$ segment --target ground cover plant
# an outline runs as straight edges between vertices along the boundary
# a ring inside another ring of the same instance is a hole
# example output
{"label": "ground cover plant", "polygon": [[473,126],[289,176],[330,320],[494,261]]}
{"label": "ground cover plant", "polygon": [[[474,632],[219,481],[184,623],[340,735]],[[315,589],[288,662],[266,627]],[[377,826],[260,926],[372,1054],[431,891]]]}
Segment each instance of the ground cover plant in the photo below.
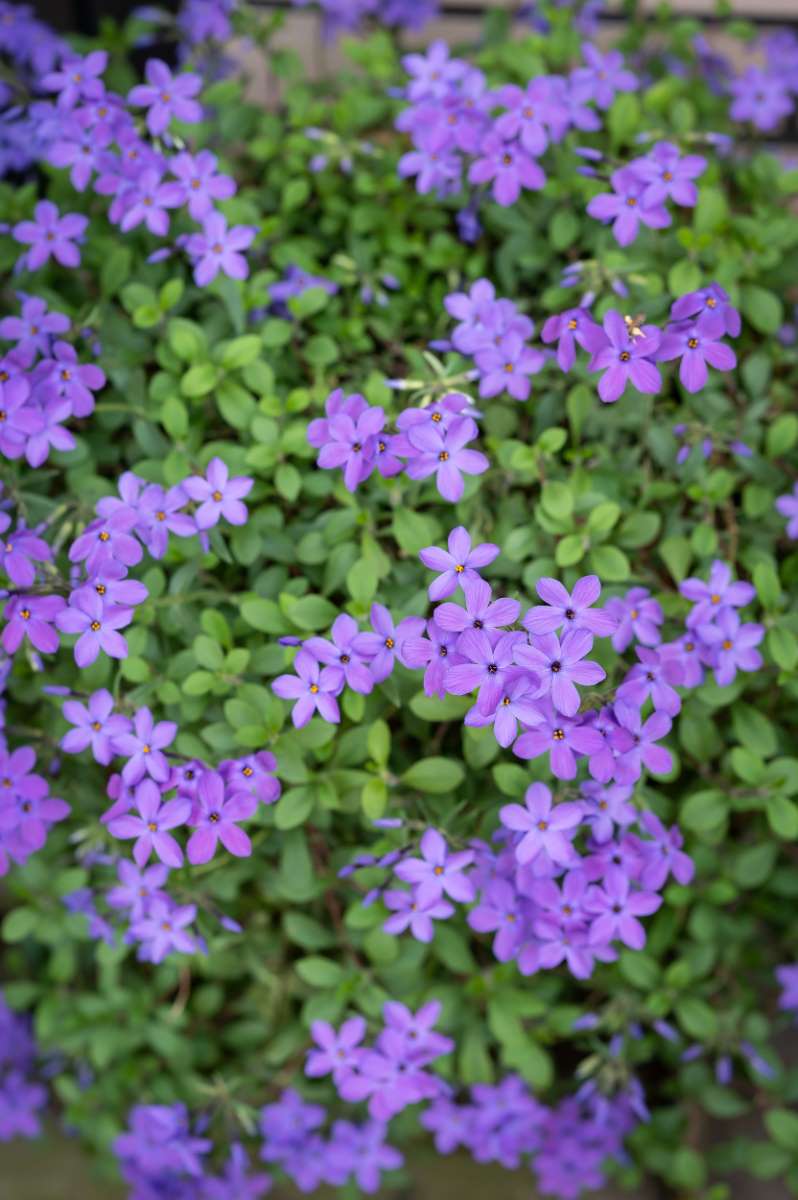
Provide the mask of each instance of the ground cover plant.
{"label": "ground cover plant", "polygon": [[[527,1173],[541,1196],[576,1197],[605,1185],[724,1200],[741,1170],[798,1193],[798,1072],[788,1056],[798,997],[796,936],[798,577],[798,292],[798,172],[760,140],[780,131],[798,92],[798,38],[732,25],[740,54],[727,62],[690,20],[630,16],[610,47],[591,3],[493,12],[478,43],[408,49],[407,34],[435,5],[323,2],[329,36],[347,31],[345,72],[312,82],[297,57],[273,44],[281,17],[224,0],[187,0],[177,18],[147,8],[93,42],[61,40],[24,6],[0,5],[3,314],[0,371],[0,873],[3,877],[0,1139],[37,1136],[47,1111],[95,1152],[99,1170],[124,1178],[134,1200],[260,1197],[276,1182],[352,1196],[407,1186],[422,1155],[460,1153]],[[279,104],[265,109],[230,51],[234,36],[279,82]]]}

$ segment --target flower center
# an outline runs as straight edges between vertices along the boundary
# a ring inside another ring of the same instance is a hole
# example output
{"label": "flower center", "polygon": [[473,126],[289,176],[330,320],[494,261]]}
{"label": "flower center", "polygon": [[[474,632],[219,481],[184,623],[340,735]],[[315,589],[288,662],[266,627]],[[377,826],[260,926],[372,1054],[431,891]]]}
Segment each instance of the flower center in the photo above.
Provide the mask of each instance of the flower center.
{"label": "flower center", "polygon": [[91,622],[90,629],[94,632],[99,631],[101,627],[100,622],[95,620]]}
{"label": "flower center", "polygon": [[634,197],[628,197],[626,201],[627,206],[631,207],[635,207],[637,204],[637,199]]}
{"label": "flower center", "polygon": [[395,640],[391,637],[387,637],[384,643],[385,647],[389,649],[393,649],[395,645]]}
{"label": "flower center", "polygon": [[166,513],[163,511],[159,511],[155,514],[157,520],[163,522],[166,518]]}
{"label": "flower center", "polygon": [[719,604],[721,600],[721,596],[717,593],[713,593],[710,598],[712,604],[715,605]]}
{"label": "flower center", "polygon": [[498,670],[496,663],[490,663],[487,667],[487,672],[490,674],[496,674]]}
{"label": "flower center", "polygon": [[98,535],[99,540],[105,543],[110,540],[110,535],[107,531],[103,530]]}
{"label": "flower center", "polygon": [[95,585],[95,590],[98,595],[102,596],[106,594],[106,585],[99,583]]}
{"label": "flower center", "polygon": [[212,494],[212,498],[215,502],[220,503],[223,498],[222,493],[218,490],[214,490]]}
{"label": "flower center", "polygon": [[319,692],[319,687],[316,683],[311,684],[309,689],[311,693],[315,695]]}
{"label": "flower center", "polygon": [[244,767],[242,772],[245,777],[250,778],[254,773],[253,768],[248,766]]}
{"label": "flower center", "polygon": [[444,870],[442,866],[439,865],[434,868],[434,873],[436,876],[440,876],[444,874]]}
{"label": "flower center", "polygon": [[215,242],[211,247],[211,251],[216,255],[220,255],[223,251],[223,248],[220,242]]}
{"label": "flower center", "polygon": [[575,318],[571,318],[567,323],[567,328],[570,330],[574,330],[578,327],[578,323]]}
{"label": "flower center", "polygon": [[706,301],[706,306],[713,309],[717,306],[717,300],[713,297],[708,297]]}
{"label": "flower center", "polygon": [[730,640],[726,639],[722,642],[722,649],[727,651],[732,648],[733,644]]}
{"label": "flower center", "polygon": [[31,616],[31,612],[28,608],[24,608],[20,610],[20,615],[23,620],[29,620]]}
{"label": "flower center", "polygon": [[626,362],[630,361],[631,356],[629,352],[624,350],[620,353],[619,357],[621,362]]}
{"label": "flower center", "polygon": [[507,166],[512,165],[513,159],[512,154],[506,153],[502,155],[502,161],[503,165]]}
{"label": "flower center", "polygon": [[574,620],[576,615],[575,611],[571,607],[565,610],[565,614],[566,619],[570,620]]}
{"label": "flower center", "polygon": [[545,820],[541,820],[537,823],[537,827],[539,831],[544,832],[548,829],[548,824]]}
{"label": "flower center", "polygon": [[565,736],[564,730],[560,728],[554,730],[552,735],[554,740],[561,741],[559,740],[564,740]]}
{"label": "flower center", "polygon": [[91,726],[94,731],[99,732],[102,728],[102,724],[98,721],[94,721]]}
{"label": "flower center", "polygon": [[561,664],[559,661],[555,661],[550,664],[550,669],[552,673],[558,673],[561,669]]}
{"label": "flower center", "polygon": [[687,345],[691,349],[696,349],[699,343],[697,338],[693,337],[688,339]]}
{"label": "flower center", "polygon": [[147,827],[150,832],[156,832],[158,828],[157,823],[153,822],[149,822]]}
{"label": "flower center", "polygon": [[442,418],[442,414],[439,412],[434,412],[431,416],[432,421],[436,423],[441,422]]}
{"label": "flower center", "polygon": [[664,181],[669,182],[673,180],[673,174],[670,170],[665,170],[662,177]]}
{"label": "flower center", "polygon": [[463,573],[466,567],[462,564],[456,564],[454,569],[457,574]]}
{"label": "flower center", "polygon": [[439,453],[438,458],[440,462],[444,462],[448,461],[449,457],[449,452],[444,450]]}
{"label": "flower center", "polygon": [[506,696],[502,698],[502,702],[501,702],[503,706],[508,706],[512,703],[510,697]]}
{"label": "flower center", "polygon": [[213,812],[209,814],[209,821],[212,823],[216,823],[220,820],[220,816],[218,812]]}

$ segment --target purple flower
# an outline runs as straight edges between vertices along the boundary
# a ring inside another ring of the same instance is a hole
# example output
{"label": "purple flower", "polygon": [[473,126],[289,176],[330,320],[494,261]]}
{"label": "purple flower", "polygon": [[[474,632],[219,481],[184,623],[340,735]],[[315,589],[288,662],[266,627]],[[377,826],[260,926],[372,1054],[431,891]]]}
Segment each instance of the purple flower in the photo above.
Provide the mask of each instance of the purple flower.
{"label": "purple flower", "polygon": [[763,663],[762,655],[755,648],[763,639],[765,632],[764,626],[757,624],[741,624],[738,613],[730,608],[724,608],[716,617],[714,624],[703,624],[698,627],[698,632],[702,640],[710,649],[709,661],[719,686],[724,687],[732,683],[738,670],[748,672],[759,670]]}
{"label": "purple flower", "polygon": [[197,524],[193,518],[181,511],[189,501],[182,483],[166,491],[155,483],[145,487],[137,504],[137,521],[135,529],[152,557],[158,559],[164,556],[168,547],[170,532],[182,537],[192,536],[197,530]]}
{"label": "purple flower", "polygon": [[655,744],[670,731],[672,722],[666,713],[656,711],[643,723],[639,708],[619,698],[612,708],[619,727],[618,745],[621,750],[616,765],[616,781],[621,784],[634,783],[640,776],[643,765],[654,774],[666,774],[671,771],[673,764],[669,750]]}
{"label": "purple flower", "polygon": [[404,646],[406,639],[419,637],[425,628],[425,620],[419,617],[408,617],[395,626],[389,610],[382,605],[374,603],[371,608],[370,616],[373,632],[360,633],[353,639],[352,646],[358,654],[369,660],[369,670],[375,683],[381,682],[391,674],[396,656],[402,663]]}
{"label": "purple flower", "polygon": [[466,659],[457,653],[456,648],[459,637],[459,633],[441,629],[433,619],[427,622],[427,637],[409,637],[404,641],[403,654],[405,665],[410,668],[426,667],[423,685],[425,694],[429,696],[437,695],[442,699],[446,693],[446,674],[450,666],[466,663]]}
{"label": "purple flower", "polygon": [[798,539],[798,482],[793,486],[793,492],[778,497],[775,502],[775,508],[782,516],[788,519],[786,530],[787,536],[792,540]]}
{"label": "purple flower", "polygon": [[706,625],[712,621],[726,608],[743,607],[752,602],[756,595],[756,590],[751,584],[741,581],[734,582],[731,578],[731,568],[721,560],[714,560],[711,566],[708,582],[692,577],[682,581],[679,587],[680,593],[693,602],[694,607],[686,619],[686,623],[689,628]]}
{"label": "purple flower", "polygon": [[168,831],[186,823],[192,808],[188,799],[179,797],[163,803],[158,786],[152,779],[144,779],[135,788],[135,804],[139,815],[125,814],[108,821],[108,830],[115,837],[122,839],[135,838],[133,853],[134,860],[140,868],[144,867],[153,851],[161,861],[170,867],[180,867],[183,862],[183,852],[176,840]]}
{"label": "purple flower", "polygon": [[115,752],[112,739],[130,729],[130,719],[120,714],[113,714],[114,700],[108,689],[99,689],[91,694],[87,705],[72,699],[65,701],[62,709],[65,719],[75,726],[61,738],[60,745],[66,753],[79,753],[90,746],[95,760],[102,765],[108,765]]}
{"label": "purple flower", "polygon": [[311,1034],[319,1050],[309,1050],[305,1067],[305,1074],[314,1078],[329,1074],[333,1075],[334,1082],[338,1085],[345,1080],[357,1063],[362,1052],[357,1050],[366,1033],[366,1023],[362,1016],[355,1016],[343,1022],[338,1032],[329,1023],[319,1020],[314,1020],[311,1025]]}
{"label": "purple flower", "polygon": [[93,363],[80,364],[77,360],[77,353],[72,345],[58,340],[52,348],[51,356],[40,363],[36,370],[42,372],[42,377],[49,387],[69,402],[72,414],[77,417],[85,417],[93,411],[95,402],[91,393],[103,387],[106,381],[104,372]]}
{"label": "purple flower", "polygon": [[551,772],[559,779],[573,779],[576,774],[576,754],[593,755],[604,749],[603,737],[596,729],[565,717],[554,710],[552,706],[538,703],[537,707],[539,719],[531,729],[522,733],[516,741],[513,749],[518,758],[531,759],[548,752]]}
{"label": "purple flower", "polygon": [[258,801],[252,793],[241,791],[226,798],[224,780],[217,771],[203,771],[197,786],[198,803],[191,817],[191,824],[197,826],[188,843],[186,852],[189,863],[196,864],[208,862],[214,855],[219,841],[235,857],[249,857],[253,851],[249,836],[236,823],[249,818],[255,811]]}
{"label": "purple flower", "polygon": [[435,473],[437,487],[443,498],[453,503],[461,499],[464,489],[463,474],[479,475],[488,469],[489,463],[486,457],[478,451],[466,449],[466,443],[476,438],[478,432],[476,424],[469,416],[454,419],[445,431],[433,424],[415,424],[406,429],[408,440],[416,452],[407,464],[407,475],[413,479],[421,479]]}
{"label": "purple flower", "polygon": [[439,900],[445,893],[449,898],[462,903],[468,903],[474,899],[475,889],[467,875],[462,871],[474,861],[474,851],[450,852],[445,840],[437,830],[428,828],[420,840],[421,858],[404,859],[395,868],[395,875],[404,882],[411,884],[415,890],[416,898],[422,902],[428,899]]}
{"label": "purple flower", "polygon": [[515,645],[515,660],[519,665],[535,674],[541,681],[540,695],[549,695],[556,710],[570,717],[578,711],[581,700],[575,684],[589,685],[597,683],[606,677],[606,672],[596,663],[591,661],[581,662],[593,646],[593,636],[585,628],[567,631],[561,642],[553,632],[536,636],[532,645]]}
{"label": "purple flower", "polygon": [[249,1158],[242,1145],[233,1142],[223,1176],[218,1178],[205,1178],[203,1186],[203,1200],[230,1200],[234,1196],[239,1200],[258,1200],[268,1192],[271,1186],[271,1177],[262,1173],[251,1175]]}
{"label": "purple flower", "polygon": [[517,143],[506,141],[496,131],[490,131],[483,138],[476,158],[469,168],[468,177],[470,183],[492,183],[492,196],[503,208],[514,204],[520,195],[522,189],[539,190],[546,184],[546,175],[537,162]]}
{"label": "purple flower", "polygon": [[643,394],[654,394],[660,390],[662,382],[659,372],[650,357],[656,354],[660,341],[660,331],[653,325],[641,326],[640,336],[634,336],[618,312],[612,309],[604,318],[603,325],[608,344],[595,352],[588,365],[590,371],[605,371],[598,385],[599,396],[604,403],[616,402],[624,392],[629,381]]}
{"label": "purple flower", "polygon": [[648,589],[637,587],[629,590],[624,598],[614,597],[608,601],[605,611],[617,621],[617,628],[612,637],[612,647],[621,654],[635,638],[644,645],[651,646],[660,643],[661,635],[659,627],[664,622],[664,615],[660,604],[651,597]]}
{"label": "purple flower", "polygon": [[[458,655],[467,661],[449,667],[446,674],[446,690],[456,695],[465,695],[478,688],[477,709],[484,714],[493,714],[501,699],[513,666],[513,657],[520,634],[511,632],[504,634],[496,640],[495,645],[483,629],[471,628],[462,634],[457,644]],[[536,675],[528,679],[529,686],[537,688],[540,682]]]}
{"label": "purple flower", "polygon": [[60,70],[47,72],[40,81],[43,90],[58,93],[57,105],[63,109],[73,109],[80,101],[96,100],[103,96],[105,89],[101,78],[107,66],[108,56],[106,51],[98,50],[90,53],[83,58],[69,54],[64,55]]}
{"label": "purple flower", "polygon": [[506,391],[516,400],[527,400],[532,385],[529,376],[538,373],[546,362],[542,351],[526,346],[518,332],[508,332],[499,338],[495,346],[488,346],[475,353],[475,362],[480,374],[480,397],[489,398]]}
{"label": "purple flower", "polygon": [[388,890],[383,897],[386,907],[392,911],[392,915],[385,921],[382,927],[386,933],[398,934],[410,929],[412,935],[418,942],[429,943],[433,938],[433,921],[447,918],[455,912],[452,905],[439,897],[428,894],[423,897],[411,891]]}
{"label": "purple flower", "polygon": [[127,567],[137,564],[143,556],[142,548],[131,532],[136,523],[136,513],[121,506],[107,518],[101,516],[90,523],[70,547],[69,560],[74,563],[85,561],[87,571],[92,573],[107,560],[113,559]]}
{"label": "purple flower", "polygon": [[552,118],[552,99],[551,90],[545,77],[531,80],[523,90],[515,85],[506,85],[499,92],[497,98],[506,111],[495,121],[496,134],[505,139],[517,138],[524,149],[533,157],[543,154],[548,144],[547,127]]}
{"label": "purple flower", "polygon": [[128,95],[128,102],[134,106],[147,108],[146,124],[151,134],[158,136],[164,133],[173,118],[190,123],[199,122],[202,118],[202,106],[193,98],[201,90],[202,82],[198,75],[186,73],[173,76],[167,65],[159,59],[149,59],[145,67],[146,85],[136,85]]}
{"label": "purple flower", "polygon": [[634,168],[638,176],[646,184],[641,199],[647,208],[663,204],[668,199],[681,206],[693,207],[697,203],[698,193],[693,180],[704,173],[708,160],[698,155],[681,156],[678,145],[668,142],[657,142],[646,156],[635,161]]}
{"label": "purple flower", "polygon": [[236,192],[236,184],[230,176],[216,173],[218,161],[217,156],[208,150],[201,150],[195,156],[184,151],[176,155],[169,161],[169,171],[178,180],[183,192],[183,202],[187,204],[189,214],[194,220],[201,221],[214,206],[215,201],[227,199]]}
{"label": "purple flower", "polygon": [[694,865],[691,858],[682,850],[683,838],[677,826],[666,829],[660,820],[652,812],[645,812],[640,818],[640,825],[653,841],[641,841],[640,846],[644,855],[644,864],[640,879],[642,888],[646,891],[660,891],[671,874],[682,885],[688,885],[694,876]]}
{"label": "purple flower", "polygon": [[280,698],[296,700],[292,712],[292,720],[295,727],[300,728],[307,724],[316,710],[326,722],[335,723],[340,722],[340,711],[335,697],[340,693],[344,685],[344,672],[340,668],[331,666],[322,667],[312,654],[303,649],[298,651],[294,661],[295,675],[283,674],[272,682],[272,689]]}
{"label": "purple flower", "polygon": [[733,98],[729,113],[734,121],[749,121],[758,129],[764,132],[772,132],[793,110],[793,103],[784,80],[778,76],[751,65],[743,74],[729,82],[728,87]]}
{"label": "purple flower", "polygon": [[194,515],[199,530],[206,530],[215,526],[222,517],[232,525],[245,525],[248,516],[247,509],[241,500],[250,492],[254,481],[247,477],[237,477],[230,479],[227,466],[219,457],[213,457],[207,466],[205,476],[192,476],[182,482],[182,487],[188,497],[198,503],[199,507]]}
{"label": "purple flower", "polygon": [[166,209],[178,207],[183,203],[183,191],[180,184],[171,182],[164,183],[161,170],[155,167],[149,167],[140,172],[120,194],[120,200],[124,205],[124,211],[119,221],[119,228],[126,233],[143,222],[150,233],[165,237],[169,229],[169,217]]}
{"label": "purple flower", "polygon": [[408,99],[412,101],[431,98],[443,98],[453,84],[462,79],[468,69],[467,64],[460,60],[449,58],[449,47],[441,40],[436,40],[430,44],[425,55],[414,53],[402,58],[402,67],[412,77],[407,89]]}
{"label": "purple flower", "polygon": [[225,216],[213,210],[204,217],[202,233],[190,234],[185,243],[185,249],[194,262],[194,278],[197,286],[204,287],[214,279],[219,272],[234,279],[245,279],[248,273],[247,263],[241,252],[250,246],[257,232],[254,227],[239,225],[228,230]]}
{"label": "purple flower", "polygon": [[49,562],[52,558],[52,552],[46,541],[25,528],[21,528],[12,534],[4,534],[0,527],[0,567],[17,587],[28,588],[35,582],[36,572],[33,562]]}
{"label": "purple flower", "polygon": [[110,605],[92,589],[84,588],[71,595],[69,605],[58,613],[56,623],[61,632],[80,635],[74,647],[75,662],[81,669],[94,662],[101,650],[110,657],[123,660],[129,654],[126,639],[117,631],[130,623],[133,614],[130,609]]}
{"label": "purple flower", "polygon": [[344,467],[344,484],[350,492],[354,492],[360,483],[369,477],[376,464],[376,438],[384,427],[385,417],[382,407],[369,407],[354,418],[343,412],[331,418],[327,424],[327,441],[320,449],[316,465],[326,469]]}
{"label": "purple flower", "polygon": [[470,535],[463,526],[458,526],[450,532],[448,539],[448,551],[435,547],[428,547],[419,551],[419,557],[425,566],[442,573],[428,586],[429,600],[436,601],[447,597],[466,581],[471,581],[481,578],[477,569],[486,566],[494,560],[501,551],[494,543],[482,543],[472,548]]}
{"label": "purple flower", "polygon": [[592,609],[601,592],[601,585],[597,576],[589,575],[578,579],[570,594],[557,579],[542,577],[536,585],[537,594],[544,603],[528,610],[522,621],[523,626],[534,635],[553,633],[563,625],[568,631],[585,630],[599,637],[610,636],[615,630],[618,622],[604,609]]}
{"label": "purple flower", "polygon": [[[150,905],[146,914],[133,923],[130,933],[144,944],[141,956],[154,963],[159,963],[172,952],[192,954],[198,950],[197,940],[185,930],[196,918],[196,905],[175,906],[169,901],[154,899]],[[152,840],[168,838],[169,834],[156,834]],[[129,818],[121,818],[119,823]],[[171,803],[178,804],[179,800]],[[156,852],[160,853],[156,845]]]}
{"label": "purple flower", "polygon": [[512,625],[518,618],[520,610],[519,602],[510,598],[499,598],[493,601],[491,587],[487,582],[478,577],[472,580],[467,578],[461,583],[466,607],[450,602],[437,607],[434,612],[434,620],[442,630],[462,632],[467,629],[497,631],[508,625]]}
{"label": "purple flower", "polygon": [[506,828],[523,835],[515,846],[515,856],[521,865],[531,863],[542,852],[554,863],[562,867],[576,858],[571,839],[582,819],[582,807],[580,803],[566,803],[553,806],[550,790],[541,783],[533,783],[527,790],[525,796],[525,808],[517,804],[504,805],[499,814],[502,825]]}
{"label": "purple flower", "polygon": [[788,1012],[798,1010],[798,964],[785,964],[776,968],[775,975],[782,989],[783,989],[778,1002],[779,1008]]}
{"label": "purple flower", "polygon": [[571,308],[562,313],[548,318],[541,329],[541,339],[546,343],[558,341],[557,362],[561,369],[566,372],[574,365],[576,354],[575,348],[576,344],[593,354],[605,344],[605,336],[601,327],[594,322],[585,308]]}
{"label": "purple flower", "polygon": [[46,301],[36,296],[23,296],[20,317],[9,316],[0,320],[0,337],[17,343],[17,352],[26,359],[36,353],[47,355],[50,349],[51,335],[68,332],[70,325],[69,317],[58,311],[49,311]]}
{"label": "purple flower", "polygon": [[669,361],[677,357],[681,358],[679,373],[680,381],[689,393],[700,392],[706,385],[708,377],[707,364],[721,371],[730,371],[737,365],[735,352],[725,343],[718,340],[723,331],[723,320],[720,315],[704,312],[693,322],[684,322],[666,327],[656,355],[658,361]]}
{"label": "purple flower", "polygon": [[88,217],[72,213],[61,216],[57,207],[49,201],[43,200],[36,204],[34,211],[34,220],[23,221],[14,226],[12,233],[15,240],[30,247],[23,259],[26,269],[33,271],[44,265],[52,256],[62,266],[71,268],[80,265],[80,252],[75,242],[81,240],[88,224]]}
{"label": "purple flower", "polygon": [[651,891],[631,891],[630,880],[619,867],[609,867],[602,886],[592,889],[588,903],[592,912],[597,914],[591,925],[590,940],[593,944],[608,943],[616,938],[632,949],[639,950],[645,945],[646,937],[644,929],[638,918],[656,912],[662,902],[662,898]]}
{"label": "purple flower", "polygon": [[630,165],[613,172],[610,181],[613,189],[612,193],[602,193],[591,199],[587,206],[587,214],[605,223],[613,221],[613,235],[620,246],[627,246],[636,239],[641,223],[652,229],[662,229],[671,224],[671,216],[662,205],[653,205],[645,201],[646,186],[634,167]]}
{"label": "purple flower", "polygon": [[405,153],[398,162],[398,173],[401,178],[416,176],[416,189],[422,196],[434,190],[440,197],[459,190],[462,169],[460,157],[452,144],[451,133],[447,126],[433,125],[416,131],[414,149]]}
{"label": "purple flower", "polygon": [[117,753],[129,758],[121,772],[123,782],[128,785],[138,784],[146,774],[158,783],[165,783],[169,776],[169,764],[163,750],[172,743],[177,732],[177,725],[169,720],[155,723],[149,708],[140,707],[133,717],[133,730],[114,737],[114,747]]}
{"label": "purple flower", "polygon": [[683,671],[680,664],[675,658],[665,655],[662,651],[638,646],[636,652],[639,662],[631,668],[616,693],[617,699],[625,701],[641,709],[647,699],[651,699],[655,710],[664,712],[672,718],[681,710],[681,700],[674,687],[684,685]]}
{"label": "purple flower", "polygon": [[3,614],[7,622],[0,639],[0,643],[8,655],[14,654],[25,637],[33,647],[42,653],[54,653],[59,647],[59,636],[53,625],[59,614],[65,607],[65,601],[59,596],[15,595],[6,603]]}
{"label": "purple flower", "polygon": [[722,329],[728,336],[737,337],[741,329],[741,320],[739,312],[731,305],[728,294],[718,283],[712,283],[706,288],[686,294],[675,301],[671,308],[671,318],[676,321],[681,321],[692,316],[705,313],[722,316]]}
{"label": "purple flower", "polygon": [[523,933],[521,900],[512,885],[506,879],[496,878],[487,884],[478,903],[470,912],[467,919],[470,927],[478,932],[496,932],[493,947],[494,956],[501,962],[509,961],[516,952]]}
{"label": "purple flower", "polygon": [[464,724],[470,727],[482,727],[493,723],[495,737],[499,745],[506,748],[515,740],[518,720],[525,726],[536,721],[538,713],[534,700],[541,693],[538,676],[510,668],[502,673],[502,688],[494,708],[490,711],[483,712],[479,703],[466,714]]}
{"label": "purple flower", "polygon": [[20,375],[0,382],[0,453],[10,459],[19,458],[25,451],[29,437],[40,432],[44,424],[41,414],[31,401],[30,388],[27,379]]}
{"label": "purple flower", "polygon": [[145,915],[152,901],[157,900],[168,901],[168,896],[162,889],[169,875],[170,868],[161,863],[142,869],[127,859],[123,859],[118,862],[117,873],[120,884],[107,891],[106,901],[112,908],[129,910],[131,920],[137,920]]}
{"label": "purple flower", "polygon": [[333,624],[331,631],[331,641],[318,637],[309,638],[303,644],[303,648],[320,662],[333,666],[339,666],[343,671],[346,684],[354,690],[368,695],[374,687],[374,680],[367,665],[354,648],[353,643],[359,633],[358,625],[349,614],[340,614]]}
{"label": "purple flower", "polygon": [[599,108],[606,109],[610,107],[617,92],[636,91],[639,85],[637,77],[623,66],[623,56],[619,51],[613,50],[603,53],[596,47],[587,42],[582,44],[582,54],[587,66],[573,71],[573,83],[586,89]]}

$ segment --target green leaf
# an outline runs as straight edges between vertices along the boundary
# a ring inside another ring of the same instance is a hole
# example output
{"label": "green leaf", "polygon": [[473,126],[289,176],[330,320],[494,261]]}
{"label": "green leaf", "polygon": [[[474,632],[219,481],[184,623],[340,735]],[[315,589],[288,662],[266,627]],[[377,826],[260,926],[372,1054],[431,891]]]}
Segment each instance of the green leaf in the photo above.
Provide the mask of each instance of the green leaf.
{"label": "green leaf", "polygon": [[212,391],[218,380],[218,370],[212,363],[204,362],[191,367],[181,378],[180,387],[183,394],[191,399],[206,395]]}
{"label": "green leaf", "polygon": [[668,289],[675,299],[688,293],[700,289],[702,282],[702,277],[700,269],[692,260],[684,259],[672,266],[668,274]]}
{"label": "green leaf", "polygon": [[555,560],[558,566],[565,567],[574,565],[583,559],[586,548],[585,537],[580,534],[572,534],[560,539],[555,550]]}
{"label": "green leaf", "polygon": [[767,632],[766,643],[767,650],[773,662],[784,669],[789,671],[794,670],[798,662],[798,640],[790,630],[783,626],[774,626]]}
{"label": "green leaf", "polygon": [[329,628],[340,610],[322,595],[308,595],[296,600],[290,597],[285,597],[287,614],[292,623],[300,629],[313,632]]}
{"label": "green leaf", "polygon": [[391,530],[396,541],[405,553],[412,556],[416,556],[420,550],[432,545],[437,534],[436,524],[428,517],[423,514],[417,513],[406,507],[400,507],[395,511],[391,524]]}
{"label": "green leaf", "polygon": [[630,143],[640,126],[641,118],[640,104],[636,96],[629,92],[617,95],[608,113],[608,127],[614,144]]}
{"label": "green leaf", "polygon": [[5,941],[13,943],[22,941],[32,933],[39,920],[39,915],[36,910],[26,907],[17,907],[7,913],[2,922],[2,935]]}
{"label": "green leaf", "polygon": [[750,284],[744,286],[741,291],[741,311],[746,319],[760,334],[776,334],[783,322],[783,305],[780,299],[773,293],[757,285]]}
{"label": "green leaf", "polygon": [[680,824],[700,835],[714,834],[724,826],[728,816],[728,803],[725,794],[718,789],[708,789],[694,793],[685,800],[680,810]]}
{"label": "green leaf", "polygon": [[551,517],[561,521],[567,521],[573,513],[574,503],[573,495],[570,489],[566,484],[556,481],[544,483],[541,493],[541,502],[544,509]]}
{"label": "green leaf", "polygon": [[463,781],[465,774],[463,767],[457,760],[435,756],[419,760],[403,774],[402,781],[406,786],[420,791],[435,794],[450,792],[456,789]]}
{"label": "green leaf", "polygon": [[290,830],[305,823],[313,811],[315,804],[315,792],[312,786],[299,786],[290,789],[283,793],[273,810],[275,827],[281,830]]}
{"label": "green leaf", "polygon": [[798,1152],[798,1114],[782,1108],[774,1108],[764,1113],[764,1123],[771,1138],[778,1145],[789,1151],[794,1155]]}
{"label": "green leaf", "polygon": [[247,334],[234,339],[224,344],[219,361],[224,370],[233,370],[242,368],[254,362],[262,352],[262,345],[261,338],[255,334]]}
{"label": "green leaf", "polygon": [[295,964],[295,969],[300,978],[310,986],[321,989],[328,989],[337,987],[343,980],[345,976],[343,968],[337,963],[325,957],[313,955],[298,960]]}
{"label": "green leaf", "polygon": [[785,796],[779,794],[775,794],[768,797],[766,803],[766,811],[769,824],[775,835],[783,840],[794,840],[798,835],[798,806]]}
{"label": "green leaf", "polygon": [[682,536],[670,536],[661,543],[658,550],[659,555],[665,564],[675,582],[679,583],[686,578],[690,563],[692,559],[692,552],[689,542]]}
{"label": "green leaf", "polygon": [[622,551],[612,545],[603,545],[592,548],[589,557],[589,562],[592,569],[602,580],[607,582],[624,581],[630,577],[631,571],[628,559]]}
{"label": "green leaf", "polygon": [[678,1021],[683,1030],[691,1037],[702,1042],[709,1042],[715,1037],[717,1030],[717,1019],[714,1009],[702,998],[695,996],[685,996],[676,1001],[675,1012]]}
{"label": "green leaf", "polygon": [[789,451],[798,441],[798,417],[793,413],[781,414],[768,428],[766,436],[766,453],[769,458],[777,458]]}

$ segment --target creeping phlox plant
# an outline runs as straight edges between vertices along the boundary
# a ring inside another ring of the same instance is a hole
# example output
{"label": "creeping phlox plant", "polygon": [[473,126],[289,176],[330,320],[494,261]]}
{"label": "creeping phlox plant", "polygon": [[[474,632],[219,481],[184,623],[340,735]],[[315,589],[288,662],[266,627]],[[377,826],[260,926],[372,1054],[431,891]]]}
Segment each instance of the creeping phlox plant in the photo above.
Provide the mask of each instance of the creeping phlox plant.
{"label": "creeping phlox plant", "polygon": [[[483,1168],[525,1169],[537,1193],[569,1200],[609,1185],[694,1200],[732,1200],[742,1170],[798,1194],[798,1076],[785,1043],[798,1011],[796,900],[798,648],[797,175],[751,138],[783,133],[798,90],[798,38],[787,32],[749,38],[733,65],[695,22],[630,11],[617,46],[595,41],[601,2],[526,4],[491,13],[478,45],[398,51],[392,28],[419,30],[440,6],[392,0],[316,3],[327,35],[354,32],[339,79],[313,83],[274,36],[283,18],[231,0],[184,0],[176,15],[145,7],[100,43],[59,38],[26,7],[0,2],[0,255],[6,274],[0,330],[0,856],[3,949],[0,1006],[0,1140],[38,1136],[45,1112],[91,1146],[110,1189],[121,1176],[132,1200],[255,1200],[282,1182],[354,1196],[405,1186],[433,1155],[463,1154],[478,1189],[501,1188]],[[241,48],[280,84],[270,109],[252,99]]]}

